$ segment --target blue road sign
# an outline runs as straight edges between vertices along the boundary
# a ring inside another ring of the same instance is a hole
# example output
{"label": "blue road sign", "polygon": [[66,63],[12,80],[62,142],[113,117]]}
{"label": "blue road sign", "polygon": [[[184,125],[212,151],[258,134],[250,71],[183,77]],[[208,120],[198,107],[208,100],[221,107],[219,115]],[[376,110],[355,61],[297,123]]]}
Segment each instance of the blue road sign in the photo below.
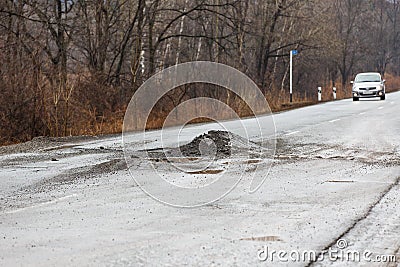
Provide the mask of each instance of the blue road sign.
{"label": "blue road sign", "polygon": [[298,55],[298,50],[291,50],[293,56],[294,55]]}

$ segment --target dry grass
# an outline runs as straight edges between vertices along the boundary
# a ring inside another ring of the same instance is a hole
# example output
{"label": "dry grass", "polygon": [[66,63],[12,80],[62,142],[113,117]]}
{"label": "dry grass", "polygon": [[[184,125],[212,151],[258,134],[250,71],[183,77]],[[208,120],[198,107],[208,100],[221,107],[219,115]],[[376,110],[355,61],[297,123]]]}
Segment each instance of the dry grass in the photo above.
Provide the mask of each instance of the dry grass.
{"label": "dry grass", "polygon": [[[67,134],[72,136],[87,135],[95,136],[99,135],[121,133],[122,129],[126,106],[116,108],[112,106],[113,98],[115,98],[116,91],[107,98],[91,95],[87,95],[87,88],[85,87],[81,95],[79,91],[76,97],[84,100],[88,103],[92,101],[92,97],[96,98],[97,107],[89,104],[75,105],[71,113],[71,119]],[[293,103],[289,103],[289,94],[288,90],[274,90],[267,92],[265,96],[270,106],[272,112],[277,112],[294,109],[306,106],[317,104],[317,87],[312,90],[301,92],[295,92],[293,96]],[[165,119],[175,106],[170,100],[178,97],[173,94],[182,92],[178,90],[171,93],[168,99],[161,100],[158,107],[154,109],[146,125],[146,129],[159,129],[164,126],[183,125],[181,119],[172,120],[169,125],[164,125]],[[195,107],[185,112],[192,114],[194,119],[186,123],[192,124],[210,122],[214,119],[207,118],[216,116],[214,120],[225,120],[232,119],[232,115],[219,110],[212,106],[202,106],[200,113],[205,112],[207,116],[196,116],[199,112]],[[230,98],[229,104],[238,116],[243,117],[251,117],[253,114],[247,105],[237,97]],[[386,84],[387,92],[392,92],[400,90],[400,78],[387,73],[386,78]],[[29,140],[36,136],[21,135],[23,136],[12,138],[4,138],[0,139],[0,145],[9,145]],[[337,100],[351,97],[351,86],[350,84],[344,88],[337,84]],[[323,92],[322,101],[333,101],[332,87],[334,85],[330,84],[322,88]],[[218,94],[219,97],[223,102],[226,97],[223,92]],[[181,102],[187,101],[191,97],[181,98]],[[216,96],[208,96],[212,99]],[[212,89],[208,91],[215,93]],[[102,88],[106,91],[108,88]],[[202,96],[207,97],[207,95]]]}
{"label": "dry grass", "polygon": [[[318,104],[318,87],[312,93],[308,92],[300,93],[294,93],[293,98],[293,103],[289,103],[289,91],[273,90],[275,92],[270,92],[266,93],[266,98],[270,107],[272,112],[277,112],[295,109],[316,104]],[[153,118],[148,121],[147,129],[159,129],[163,126],[164,118],[169,114],[167,113],[158,112],[153,114]],[[392,92],[400,90],[400,77],[396,77],[387,73],[386,78],[386,82],[387,92]],[[351,86],[350,84],[344,87],[339,83],[336,86],[337,100],[345,99],[351,97]],[[333,84],[328,84],[330,85],[322,87],[322,102],[334,101],[333,90]],[[237,114],[241,117],[247,117],[253,115],[247,107],[243,109],[236,107]],[[188,122],[192,124],[210,122],[214,120],[204,117],[200,117]],[[222,120],[231,118],[227,114],[219,113],[218,115],[218,119]],[[179,121],[175,123],[179,126]],[[193,115],[195,112],[193,109]]]}
{"label": "dry grass", "polygon": [[400,90],[400,77],[396,77],[392,75],[388,74],[385,75],[386,83],[386,91],[389,92],[394,92]]}

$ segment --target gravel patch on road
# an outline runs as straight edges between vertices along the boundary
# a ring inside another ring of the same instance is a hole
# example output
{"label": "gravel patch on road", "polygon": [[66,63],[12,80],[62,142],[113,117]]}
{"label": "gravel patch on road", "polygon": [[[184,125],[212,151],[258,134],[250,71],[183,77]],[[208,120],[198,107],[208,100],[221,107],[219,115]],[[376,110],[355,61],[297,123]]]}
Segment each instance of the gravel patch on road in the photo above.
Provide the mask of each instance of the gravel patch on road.
{"label": "gravel patch on road", "polygon": [[179,147],[179,149],[184,156],[189,157],[215,156],[218,158],[223,158],[231,156],[232,151],[232,146],[231,139],[233,138],[233,134],[225,131],[208,131],[210,132],[201,135],[195,138],[189,143],[185,145]]}
{"label": "gravel patch on road", "polygon": [[45,137],[37,137],[27,142],[8,146],[0,147],[0,155],[15,153],[28,153],[42,151],[54,147],[60,146],[67,147],[69,143],[69,147],[74,146],[72,145],[90,141],[98,140],[98,137],[90,136],[63,137]]}

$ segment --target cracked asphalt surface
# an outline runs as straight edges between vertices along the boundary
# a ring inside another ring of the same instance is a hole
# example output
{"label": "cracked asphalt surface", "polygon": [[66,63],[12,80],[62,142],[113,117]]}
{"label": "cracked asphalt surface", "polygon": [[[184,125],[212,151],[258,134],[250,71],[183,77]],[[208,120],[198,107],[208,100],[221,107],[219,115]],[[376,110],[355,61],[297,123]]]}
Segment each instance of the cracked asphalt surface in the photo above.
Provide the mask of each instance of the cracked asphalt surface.
{"label": "cracked asphalt surface", "polygon": [[[398,266],[400,261],[400,124],[399,115],[400,93],[387,94],[387,101],[369,100],[355,102],[344,100],[299,109],[274,115],[277,138],[276,152],[271,169],[264,167],[269,176],[259,190],[252,194],[248,192],[249,179],[245,177],[233,191],[218,202],[198,208],[189,209],[175,208],[159,203],[148,196],[139,188],[129,173],[124,158],[121,136],[55,138],[38,138],[30,142],[0,149],[0,266],[43,266],[66,265],[101,266],[288,266],[348,266]],[[260,261],[258,252],[267,246],[270,251],[323,251],[337,248],[338,240],[346,240],[348,249],[371,252],[372,256],[397,255],[397,262],[354,262],[323,260],[287,261],[272,260]],[[135,142],[141,137],[133,135],[128,144],[138,153],[133,162],[146,174],[148,160],[153,160],[160,171],[179,184],[201,185],[212,181],[219,170],[234,177],[238,171],[234,165],[226,167],[224,158],[212,165],[214,172],[194,173],[183,173],[169,168],[169,161],[144,158],[142,142]],[[146,143],[156,150],[164,145],[178,147],[175,138],[177,129],[173,128],[165,131],[162,145],[159,131],[149,132]],[[211,130],[219,130],[215,124],[192,125],[180,141],[186,143]],[[246,162],[247,172],[252,172],[252,167],[264,168],[262,160],[256,158]],[[263,145],[250,129],[250,139],[253,143]],[[231,159],[242,165],[243,159],[232,152]],[[254,120],[248,119],[243,122],[250,128]],[[265,132],[270,132],[265,123]],[[236,122],[226,122],[234,126]]]}

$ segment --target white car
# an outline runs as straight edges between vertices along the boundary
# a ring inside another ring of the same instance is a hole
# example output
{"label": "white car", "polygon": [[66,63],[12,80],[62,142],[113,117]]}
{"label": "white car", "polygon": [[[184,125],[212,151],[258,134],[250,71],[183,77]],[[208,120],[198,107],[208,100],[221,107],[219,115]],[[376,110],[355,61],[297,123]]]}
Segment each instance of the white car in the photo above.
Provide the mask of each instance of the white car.
{"label": "white car", "polygon": [[355,80],[351,82],[353,84],[352,93],[353,97],[353,101],[357,101],[361,98],[380,97],[381,100],[385,100],[385,80],[383,80],[381,74],[372,72],[370,73],[361,73],[357,74]]}

